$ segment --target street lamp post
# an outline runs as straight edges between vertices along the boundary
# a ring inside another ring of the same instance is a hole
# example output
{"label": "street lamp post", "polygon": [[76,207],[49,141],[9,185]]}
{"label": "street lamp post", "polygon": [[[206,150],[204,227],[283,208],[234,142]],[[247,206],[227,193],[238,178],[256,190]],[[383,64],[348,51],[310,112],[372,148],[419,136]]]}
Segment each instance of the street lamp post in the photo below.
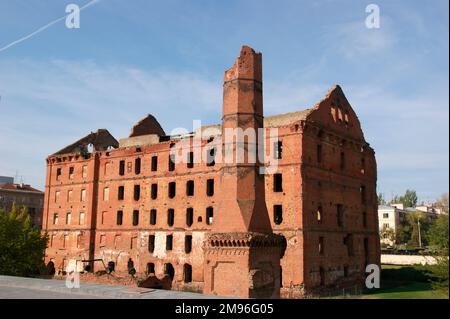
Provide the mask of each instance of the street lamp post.
{"label": "street lamp post", "polygon": [[419,243],[419,247],[422,248],[421,235],[420,222],[419,218],[417,222],[418,224],[418,235]]}

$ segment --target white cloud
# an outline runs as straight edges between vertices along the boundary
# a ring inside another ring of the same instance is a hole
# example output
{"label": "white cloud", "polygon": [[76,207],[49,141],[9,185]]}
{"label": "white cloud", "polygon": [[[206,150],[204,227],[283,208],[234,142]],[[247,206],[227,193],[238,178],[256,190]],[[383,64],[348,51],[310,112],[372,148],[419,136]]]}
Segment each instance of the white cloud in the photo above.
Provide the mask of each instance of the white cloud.
{"label": "white cloud", "polygon": [[370,29],[366,27],[364,19],[340,24],[327,27],[323,39],[324,43],[330,44],[330,52],[334,52],[339,53],[348,59],[362,58],[368,55],[375,54],[380,55],[391,49],[396,42],[396,38],[392,27],[392,23],[390,19],[387,15],[381,15],[381,27]]}
{"label": "white cloud", "polygon": [[0,123],[0,147],[4,150],[0,164],[0,174],[14,175],[17,169],[25,180],[42,188],[44,183],[46,157],[66,145],[99,128],[107,128],[117,139],[127,136],[133,124],[148,113],[155,115],[168,133],[175,127],[182,126],[191,129],[192,119],[204,119],[213,115],[220,121],[221,94],[221,83],[189,72],[183,73],[156,71],[146,71],[124,66],[104,66],[91,62],[54,61],[50,62],[22,61],[0,61]]}

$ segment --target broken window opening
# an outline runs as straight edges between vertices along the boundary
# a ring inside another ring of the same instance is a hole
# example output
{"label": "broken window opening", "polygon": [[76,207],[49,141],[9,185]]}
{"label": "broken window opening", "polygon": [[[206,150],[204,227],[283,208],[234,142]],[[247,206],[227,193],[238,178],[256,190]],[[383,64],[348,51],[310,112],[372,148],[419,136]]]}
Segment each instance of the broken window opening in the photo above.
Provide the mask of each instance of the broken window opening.
{"label": "broken window opening", "polygon": [[174,156],[173,155],[169,155],[168,168],[169,171],[174,171],[175,169],[175,161],[173,159]]}
{"label": "broken window opening", "polygon": [[125,161],[123,160],[121,160],[119,164],[119,175],[122,176],[125,174]]}
{"label": "broken window opening", "polygon": [[171,182],[169,183],[168,192],[168,197],[172,199],[173,198],[175,197],[176,193],[176,182]]}
{"label": "broken window opening", "polygon": [[147,274],[155,274],[155,264],[153,263],[147,263]]}
{"label": "broken window opening", "polygon": [[283,192],[282,181],[282,174],[278,173],[276,174],[274,174],[274,192]]}
{"label": "broken window opening", "polygon": [[361,158],[360,166],[360,170],[361,174],[365,174],[365,158]]}
{"label": "broken window opening", "polygon": [[81,191],[80,201],[83,202],[85,202],[86,198],[86,191],[87,190],[83,189]]}
{"label": "broken window opening", "polygon": [[53,218],[53,224],[56,225],[58,224],[59,218],[58,213],[54,213]]}
{"label": "broken window opening", "polygon": [[107,273],[111,274],[109,273],[112,273],[115,269],[115,263],[114,261],[110,261],[108,262],[107,271],[106,269]]}
{"label": "broken window opening", "polygon": [[323,217],[322,206],[319,206],[317,210],[317,220],[318,224],[321,224],[323,221]]}
{"label": "broken window opening", "polygon": [[71,214],[69,211],[66,215],[66,224],[69,225],[71,224]]}
{"label": "broken window opening", "polygon": [[134,263],[132,259],[130,257],[127,264],[128,274],[129,274],[133,276],[136,274],[136,269],[134,267]]}
{"label": "broken window opening", "polygon": [[187,208],[186,211],[186,224],[188,227],[192,226],[193,222],[193,215],[194,211],[193,208]]}
{"label": "broken window opening", "polygon": [[187,156],[187,168],[193,168],[194,166],[194,152],[189,152]]}
{"label": "broken window opening", "polygon": [[174,279],[175,271],[175,270],[171,263],[168,263],[164,264],[164,273],[169,276],[172,281]]}
{"label": "broken window opening", "polygon": [[216,148],[212,148],[207,151],[207,166],[211,166],[210,167],[215,165]]}
{"label": "broken window opening", "polygon": [[353,236],[352,234],[348,234],[345,238],[344,236],[344,244],[347,248],[348,257],[349,256],[353,256]]}
{"label": "broken window opening", "polygon": [[156,225],[157,219],[157,210],[155,209],[151,209],[150,214],[150,225]]}
{"label": "broken window opening", "polygon": [[135,161],[135,174],[138,175],[141,173],[141,158],[136,158]]}
{"label": "broken window opening", "polygon": [[158,187],[156,183],[155,183],[151,185],[151,199],[157,199]]}
{"label": "broken window opening", "polygon": [[214,214],[214,210],[212,206],[206,208],[206,221],[207,225],[212,225],[213,221]]}
{"label": "broken window opening", "polygon": [[189,180],[188,182],[187,180],[186,187],[186,195],[189,196],[194,196],[194,182],[193,180]]}
{"label": "broken window opening", "polygon": [[319,255],[324,255],[324,237],[319,237]]}
{"label": "broken window opening", "polygon": [[166,238],[166,249],[167,251],[171,251],[173,248],[173,235],[167,235]]}
{"label": "broken window opening", "polygon": [[138,210],[134,210],[133,213],[133,223],[132,221],[133,226],[137,226],[139,223],[139,212]]}
{"label": "broken window opening", "polygon": [[74,167],[72,166],[70,167],[69,168],[69,179],[73,179],[74,175]]}
{"label": "broken window opening", "polygon": [[364,206],[365,205],[367,201],[366,196],[366,188],[363,184],[362,186],[361,184],[360,189],[361,202]]}
{"label": "broken window opening", "polygon": [[274,205],[273,208],[274,223],[277,225],[280,225],[282,223],[283,219],[283,214],[282,205]]}
{"label": "broken window opening", "polygon": [[274,151],[275,149],[274,155],[274,159],[282,159],[282,149],[283,149],[282,145],[282,141],[276,141],[278,142],[274,142]]}
{"label": "broken window opening", "polygon": [[155,244],[155,235],[149,235],[148,242],[148,250],[151,254],[152,253],[154,252]]}
{"label": "broken window opening", "polygon": [[210,197],[214,195],[214,179],[208,179],[207,182],[207,192],[206,190],[207,196],[209,196]]}
{"label": "broken window opening", "polygon": [[119,210],[118,212],[117,210],[117,214],[116,223],[118,225],[122,225],[123,221],[123,211]]}
{"label": "broken window opening", "polygon": [[156,156],[152,156],[151,161],[151,171],[157,171],[158,157]]}
{"label": "broken window opening", "polygon": [[343,227],[344,225],[344,208],[342,204],[338,204],[336,205],[337,211],[337,223],[339,227]]}
{"label": "broken window opening", "polygon": [[118,189],[118,200],[124,200],[124,186],[119,186]]}
{"label": "broken window opening", "polygon": [[168,226],[173,226],[174,224],[174,209],[170,209],[172,208],[168,209],[167,222]]}
{"label": "broken window opening", "polygon": [[186,283],[188,283],[192,282],[192,266],[189,264],[184,264],[183,268],[184,276],[184,282]]}
{"label": "broken window opening", "polygon": [[62,171],[61,168],[57,168],[56,177],[57,182],[59,179],[60,179]]}
{"label": "broken window opening", "polygon": [[189,254],[192,250],[192,235],[186,235],[185,238],[185,253]]}
{"label": "broken window opening", "polygon": [[140,199],[140,185],[134,185],[134,200],[137,201]]}

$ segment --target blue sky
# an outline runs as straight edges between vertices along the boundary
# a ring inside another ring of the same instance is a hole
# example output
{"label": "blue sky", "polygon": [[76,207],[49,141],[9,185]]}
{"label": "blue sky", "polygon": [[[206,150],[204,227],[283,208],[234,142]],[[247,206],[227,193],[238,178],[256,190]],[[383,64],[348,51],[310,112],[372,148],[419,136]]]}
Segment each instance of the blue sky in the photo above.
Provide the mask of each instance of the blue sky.
{"label": "blue sky", "polygon": [[[23,181],[43,189],[45,181],[45,157],[97,128],[106,128],[117,138],[126,137],[134,123],[148,113],[155,115],[168,133],[175,127],[192,127],[192,119],[199,119],[206,124],[220,121],[223,71],[232,65],[242,44],[247,44],[263,53],[264,73],[264,105],[266,115],[288,112],[310,107],[322,98],[333,84],[340,84],[359,117],[367,140],[375,148],[378,164],[378,191],[389,197],[393,194],[401,194],[408,188],[416,189],[421,200],[428,201],[449,190],[449,63],[449,21],[447,0],[413,1],[400,0],[378,1],[333,0],[311,1],[261,1],[251,0],[229,1],[187,1],[101,0],[81,12],[81,29],[67,29],[63,20],[30,38],[0,52],[0,175],[14,176],[17,170]],[[82,6],[90,1],[40,0],[0,0],[0,48],[5,46],[64,15],[66,5],[72,3]],[[366,6],[374,2],[380,7],[381,25],[379,29],[365,28]]]}

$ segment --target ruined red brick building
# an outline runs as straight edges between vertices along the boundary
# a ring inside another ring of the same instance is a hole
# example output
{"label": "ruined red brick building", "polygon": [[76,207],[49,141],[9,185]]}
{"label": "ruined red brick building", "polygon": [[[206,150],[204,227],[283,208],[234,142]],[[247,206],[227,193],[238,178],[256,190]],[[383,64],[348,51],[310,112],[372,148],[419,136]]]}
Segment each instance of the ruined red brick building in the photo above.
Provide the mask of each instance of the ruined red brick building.
{"label": "ruined red brick building", "polygon": [[[365,275],[365,264],[380,264],[376,190],[377,173],[374,151],[365,140],[358,118],[339,86],[332,87],[323,100],[310,109],[273,116],[263,117],[262,72],[261,54],[244,45],[235,64],[225,72],[222,117],[221,125],[201,127],[190,134],[169,137],[153,116],[149,115],[134,126],[129,137],[118,141],[105,130],[98,130],[47,158],[47,169],[43,228],[49,235],[50,240],[45,262],[51,262],[57,270],[63,270],[71,263],[90,271],[104,270],[106,265],[118,275],[127,276],[130,271],[143,278],[150,276],[169,277],[173,289],[192,289],[209,293],[247,297],[301,297],[306,293],[329,287],[342,287],[361,283]],[[225,140],[227,129],[238,129],[255,132],[253,138]],[[181,155],[186,161],[176,161],[174,155],[181,145],[188,145],[188,152]],[[251,151],[263,152],[264,156],[252,160]],[[231,162],[224,160],[225,149],[233,155]],[[238,151],[243,151],[243,161],[236,160]]]}

